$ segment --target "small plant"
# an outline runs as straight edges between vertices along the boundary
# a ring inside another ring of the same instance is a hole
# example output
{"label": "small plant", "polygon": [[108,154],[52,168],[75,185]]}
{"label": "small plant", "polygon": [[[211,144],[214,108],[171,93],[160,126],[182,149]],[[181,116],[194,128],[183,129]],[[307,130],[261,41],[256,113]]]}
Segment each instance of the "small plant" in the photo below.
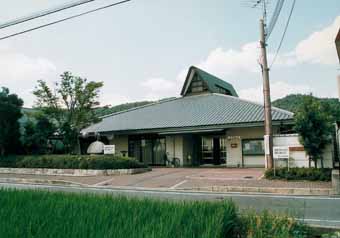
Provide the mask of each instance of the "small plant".
{"label": "small plant", "polygon": [[265,212],[258,214],[254,212],[250,212],[245,216],[243,221],[246,228],[242,237],[247,238],[308,238],[308,231],[307,227],[297,222],[293,219],[287,216],[269,213],[270,212],[266,211]]}

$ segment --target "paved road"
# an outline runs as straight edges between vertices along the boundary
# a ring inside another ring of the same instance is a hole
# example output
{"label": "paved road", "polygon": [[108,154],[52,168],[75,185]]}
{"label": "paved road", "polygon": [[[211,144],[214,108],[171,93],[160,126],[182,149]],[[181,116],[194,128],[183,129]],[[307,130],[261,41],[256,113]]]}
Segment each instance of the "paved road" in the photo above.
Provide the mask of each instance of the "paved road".
{"label": "paved road", "polygon": [[251,209],[259,211],[265,210],[269,210],[282,213],[287,213],[309,224],[324,227],[335,227],[340,229],[340,197],[324,197],[302,196],[284,196],[264,194],[251,194],[229,193],[195,192],[163,190],[159,189],[137,189],[120,187],[112,188],[79,187],[61,186],[23,184],[1,183],[0,188],[33,189],[38,189],[54,191],[85,193],[111,194],[114,196],[123,195],[131,197],[141,197],[139,198],[150,197],[160,199],[189,200],[209,200],[214,201],[228,199],[232,200],[242,209]]}

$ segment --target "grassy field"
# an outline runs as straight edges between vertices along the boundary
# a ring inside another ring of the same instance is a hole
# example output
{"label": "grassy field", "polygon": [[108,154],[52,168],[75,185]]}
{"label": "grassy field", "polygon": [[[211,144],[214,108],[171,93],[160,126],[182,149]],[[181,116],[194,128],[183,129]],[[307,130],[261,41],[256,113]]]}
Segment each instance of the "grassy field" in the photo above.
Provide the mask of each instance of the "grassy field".
{"label": "grassy field", "polygon": [[97,196],[93,195],[56,193],[28,191],[0,190],[0,237],[13,238],[50,238],[68,237],[77,238],[94,238],[117,237],[121,238],[158,237],[164,238],[171,237],[204,237],[208,238],[221,237],[236,237],[259,238],[273,237],[277,238],[306,237],[303,227],[285,217],[278,217],[265,213],[260,216],[249,214],[240,218],[233,203],[228,201],[220,202],[177,202],[135,199],[130,199],[122,197]]}

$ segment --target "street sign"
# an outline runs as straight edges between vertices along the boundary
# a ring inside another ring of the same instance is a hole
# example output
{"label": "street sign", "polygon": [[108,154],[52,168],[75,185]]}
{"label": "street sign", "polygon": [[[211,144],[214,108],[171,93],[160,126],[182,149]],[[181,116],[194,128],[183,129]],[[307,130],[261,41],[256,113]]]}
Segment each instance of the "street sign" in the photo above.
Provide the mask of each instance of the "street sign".
{"label": "street sign", "polygon": [[115,154],[115,145],[104,145],[104,154]]}
{"label": "street sign", "polygon": [[273,155],[274,159],[288,159],[289,157],[289,147],[287,146],[274,146],[273,149]]}

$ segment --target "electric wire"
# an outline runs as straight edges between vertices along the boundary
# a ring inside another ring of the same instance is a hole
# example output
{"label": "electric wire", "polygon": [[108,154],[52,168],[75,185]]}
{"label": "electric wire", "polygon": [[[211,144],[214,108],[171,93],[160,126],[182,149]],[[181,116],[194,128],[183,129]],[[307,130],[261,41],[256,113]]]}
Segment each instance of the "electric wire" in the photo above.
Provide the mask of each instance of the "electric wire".
{"label": "electric wire", "polygon": [[42,11],[35,13],[32,15],[21,17],[2,24],[0,24],[0,29],[3,29],[12,26],[22,23],[38,18],[55,13],[71,8],[85,4],[95,1],[96,0],[80,0],[82,1],[78,1],[66,4],[56,7],[52,8]]}
{"label": "electric wire", "polygon": [[266,40],[268,40],[270,35],[272,32],[275,26],[282,9],[284,2],[284,0],[278,0],[278,1],[275,8],[274,12],[272,16],[268,27],[266,33]]}
{"label": "electric wire", "polygon": [[97,8],[84,12],[79,14],[73,15],[69,17],[63,18],[59,20],[55,21],[45,24],[25,30],[19,32],[4,36],[5,37],[0,37],[0,41],[3,40],[20,35],[36,30],[47,27],[48,26],[54,25],[62,22],[76,18],[101,10],[115,6],[132,1],[133,0],[125,0],[117,2],[107,5]]}
{"label": "electric wire", "polygon": [[288,17],[287,23],[286,23],[284,31],[280,41],[279,45],[277,49],[274,57],[272,63],[271,63],[269,68],[271,69],[275,62],[278,56],[280,50],[282,46],[285,36],[287,32],[290,21],[295,7],[296,1],[297,0],[293,0],[292,6]]}

